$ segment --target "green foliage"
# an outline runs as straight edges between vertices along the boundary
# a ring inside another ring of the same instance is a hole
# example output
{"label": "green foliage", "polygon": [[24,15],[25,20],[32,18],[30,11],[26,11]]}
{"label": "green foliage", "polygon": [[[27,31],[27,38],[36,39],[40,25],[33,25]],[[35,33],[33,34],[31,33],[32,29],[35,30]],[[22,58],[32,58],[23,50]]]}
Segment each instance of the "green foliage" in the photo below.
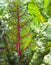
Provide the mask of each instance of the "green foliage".
{"label": "green foliage", "polygon": [[[31,2],[29,3],[28,4],[28,11],[36,17],[37,17],[37,20],[38,18],[40,22],[43,23],[45,22],[45,19],[41,13],[41,12],[36,4],[36,2],[34,3],[35,2]],[[35,13],[35,11],[36,11],[36,12]]]}
{"label": "green foliage", "polygon": [[[0,22],[3,24],[0,24],[0,44],[1,42],[0,47],[0,54],[1,56],[0,65],[51,65],[51,61],[50,63],[51,59],[51,16],[50,18],[51,14],[51,9],[50,11],[51,5],[51,0],[23,0],[25,1],[21,0],[7,0],[5,3],[7,4],[2,3],[3,5],[1,6],[0,4],[0,19],[1,21]],[[20,42],[20,47],[19,49],[19,45],[16,44],[19,44]],[[19,52],[19,51],[21,51],[20,55]],[[19,37],[20,34],[20,39]],[[20,24],[20,28],[19,26]],[[19,31],[18,29],[19,27]]]}
{"label": "green foliage", "polygon": [[49,12],[47,12],[50,17],[51,17],[51,12],[50,14],[51,10],[51,0],[49,1],[48,10],[47,11]]}

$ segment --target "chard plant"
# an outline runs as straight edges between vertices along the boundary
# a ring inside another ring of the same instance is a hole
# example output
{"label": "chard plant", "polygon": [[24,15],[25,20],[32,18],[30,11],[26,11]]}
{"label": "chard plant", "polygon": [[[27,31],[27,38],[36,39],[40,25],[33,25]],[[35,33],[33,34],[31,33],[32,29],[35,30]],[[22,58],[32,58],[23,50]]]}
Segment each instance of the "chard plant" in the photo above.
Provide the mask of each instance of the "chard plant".
{"label": "chard plant", "polygon": [[[51,20],[50,15],[51,17],[50,12],[50,5],[51,1],[49,0],[6,0],[6,4],[4,3],[2,4],[2,8],[0,4],[0,21],[1,19],[0,24],[0,44],[1,42],[0,48],[1,59],[0,62],[1,62],[0,65],[51,65],[51,61],[50,63],[51,59],[50,60],[51,56]],[[4,45],[3,48],[1,45]],[[48,7],[48,11],[47,9]]]}
{"label": "chard plant", "polygon": [[[27,9],[27,3],[29,2],[25,1],[25,2],[21,0],[17,0],[13,1],[9,0],[10,1],[6,3],[9,4],[7,6],[8,10],[7,8],[7,13],[4,17],[4,19],[3,17],[4,21],[6,21],[8,25],[7,26],[11,29],[8,30],[4,36],[7,44],[6,46],[7,48],[7,55],[9,64],[11,65],[15,64],[13,65],[20,65],[20,64],[24,65],[25,63],[25,65],[29,64],[30,59],[31,59],[32,55],[31,51],[28,49],[27,49],[30,44],[31,43],[33,34],[32,33],[30,27],[30,23],[32,19],[32,18],[28,12]],[[28,50],[30,51],[26,53],[25,51],[27,51]],[[30,19],[30,17],[31,17],[31,18]],[[8,36],[8,37],[7,38],[7,36]],[[9,40],[11,41],[8,41]],[[8,44],[9,44],[9,45],[8,46]],[[30,57],[31,58],[29,58],[29,57]]]}
{"label": "chard plant", "polygon": [[[9,31],[11,36],[11,39],[15,39],[16,40],[12,40],[15,44],[18,55],[20,55],[23,50],[27,48],[26,47],[30,44],[32,37],[32,35],[30,29],[30,25],[31,19],[29,13],[27,11],[27,3],[24,3],[24,2],[20,0],[21,1],[13,1],[9,2],[8,7],[8,14],[9,18],[8,22],[8,26],[11,26],[11,30]],[[14,30],[14,31],[13,32],[13,30]],[[12,34],[14,35],[11,35]],[[12,37],[13,36],[15,37]],[[28,41],[27,42],[27,40],[28,40]]]}

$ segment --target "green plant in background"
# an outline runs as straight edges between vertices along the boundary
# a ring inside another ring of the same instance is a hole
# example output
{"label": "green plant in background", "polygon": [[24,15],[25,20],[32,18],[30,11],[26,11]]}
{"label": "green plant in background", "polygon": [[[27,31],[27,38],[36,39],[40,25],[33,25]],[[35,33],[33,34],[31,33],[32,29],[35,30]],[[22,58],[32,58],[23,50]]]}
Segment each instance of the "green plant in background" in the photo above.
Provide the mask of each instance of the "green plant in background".
{"label": "green plant in background", "polygon": [[[31,28],[34,34],[34,37],[33,38],[34,38],[34,44],[36,44],[36,48],[35,49],[33,47],[31,48],[31,46],[30,47],[31,49],[33,48],[35,51],[30,63],[29,63],[29,65],[41,65],[42,64],[43,65],[44,64],[44,65],[50,65],[50,63],[48,62],[48,59],[47,62],[43,62],[46,61],[46,60],[43,61],[43,60],[45,56],[49,54],[50,55],[49,52],[51,52],[50,49],[51,49],[51,41],[50,41],[51,39],[50,38],[51,38],[51,34],[50,34],[51,33],[50,31],[50,28],[51,28],[50,20],[51,20],[51,18],[49,18],[49,16],[47,15],[47,8],[50,1],[47,0],[47,2],[45,2],[45,0],[42,0],[40,3],[38,0],[36,0],[34,1],[32,0],[31,2],[28,3],[28,10],[30,14],[35,18],[33,20],[34,22],[31,22]],[[48,19],[48,22],[46,22],[47,20]],[[43,13],[43,12],[45,12]],[[47,4],[47,5],[46,4]],[[40,5],[41,5],[41,6]],[[46,7],[45,7],[46,6]],[[45,7],[45,8],[44,7]],[[45,14],[46,13],[46,14]],[[49,18],[49,19],[48,18]],[[50,25],[49,25],[50,24]],[[49,34],[50,34],[50,35]],[[49,45],[49,46],[48,46]],[[35,47],[35,46],[34,47]]]}
{"label": "green plant in background", "polygon": [[[43,62],[45,65],[47,65],[45,64],[50,65],[51,63],[49,63],[50,59],[51,60],[50,58],[48,62],[48,60],[47,61],[46,63],[46,59],[44,61],[44,57],[45,58],[47,57],[46,56],[51,55],[50,52],[51,54],[50,48],[51,50],[51,36],[50,32],[51,34],[50,28],[51,30],[51,22],[50,24],[51,18],[50,19],[49,17],[48,22],[44,23],[41,27],[41,31],[40,29],[39,32],[35,32],[35,29],[34,31],[34,35],[36,33],[35,37],[34,38],[34,42],[36,45],[35,51],[30,63],[29,64],[29,65],[33,65],[33,64],[37,65],[41,65]],[[51,56],[50,56],[50,57],[51,57]]]}
{"label": "green plant in background", "polygon": [[[6,60],[7,60],[6,51],[7,50],[9,49],[6,49],[6,45],[7,47],[8,45],[6,41],[4,36],[6,31],[8,30],[7,26],[3,19],[4,15],[5,17],[6,11],[5,5],[2,3],[0,3],[0,65],[8,64]],[[3,4],[4,6],[2,6]]]}

